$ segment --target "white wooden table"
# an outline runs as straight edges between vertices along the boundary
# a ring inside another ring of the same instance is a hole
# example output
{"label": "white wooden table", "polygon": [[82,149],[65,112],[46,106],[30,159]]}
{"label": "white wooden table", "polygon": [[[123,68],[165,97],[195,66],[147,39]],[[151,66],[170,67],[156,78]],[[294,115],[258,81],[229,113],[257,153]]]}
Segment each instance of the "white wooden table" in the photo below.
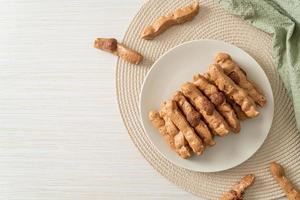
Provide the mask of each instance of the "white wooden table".
{"label": "white wooden table", "polygon": [[0,0],[0,186],[0,200],[78,200],[131,199],[199,199],[169,182],[159,174],[147,163],[131,141],[120,117],[115,94],[115,70],[116,58],[110,55],[96,50],[92,46],[95,37],[115,37],[121,40],[133,16],[144,2],[140,0],[43,0]]}
{"label": "white wooden table", "polygon": [[95,37],[114,37],[121,39],[133,17],[143,3],[143,0],[34,0],[0,0],[0,200],[63,200],[146,199],[199,199],[169,182],[159,174],[147,163],[131,141],[120,117],[115,94],[115,70],[116,58],[91,47]]}

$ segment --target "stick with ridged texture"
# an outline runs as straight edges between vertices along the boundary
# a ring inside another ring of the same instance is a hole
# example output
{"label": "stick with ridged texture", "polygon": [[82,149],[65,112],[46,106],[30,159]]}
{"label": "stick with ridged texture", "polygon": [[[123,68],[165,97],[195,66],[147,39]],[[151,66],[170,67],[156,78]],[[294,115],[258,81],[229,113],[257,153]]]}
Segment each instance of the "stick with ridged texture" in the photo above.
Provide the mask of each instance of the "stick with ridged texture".
{"label": "stick with ridged texture", "polygon": [[143,56],[139,53],[133,50],[118,42],[116,39],[112,38],[97,38],[94,42],[94,47],[113,54],[133,64],[138,64],[143,60]]}
{"label": "stick with ridged texture", "polygon": [[242,200],[243,198],[244,193],[247,188],[252,185],[255,179],[255,176],[251,174],[243,177],[239,182],[234,185],[233,185],[232,189],[225,193],[223,195],[219,200]]}
{"label": "stick with ridged texture", "polygon": [[224,136],[224,135],[228,134],[230,129],[227,123],[217,110],[216,110],[214,106],[202,93],[194,84],[187,82],[181,86],[181,90],[185,97],[187,97],[189,100],[194,106],[202,115],[205,120],[206,121],[213,132],[220,136]]}
{"label": "stick with ridged texture", "polygon": [[158,111],[150,111],[148,116],[154,127],[158,129],[158,130],[164,138],[166,142],[171,148],[172,149],[176,151],[179,156],[185,159],[191,156],[191,151],[184,138],[182,133],[175,129],[176,132],[173,132],[176,134],[170,134],[167,129],[167,125],[162,117],[160,116]]}
{"label": "stick with ridged texture", "polygon": [[233,109],[227,101],[223,93],[219,91],[217,87],[209,82],[205,77],[199,74],[193,77],[193,84],[195,84],[210,100],[215,106],[220,113],[225,119],[233,132],[238,133],[240,130],[240,123]]}
{"label": "stick with ridged texture", "polygon": [[204,146],[202,141],[200,137],[196,134],[194,130],[189,124],[181,112],[178,108],[176,102],[171,100],[167,100],[169,101],[163,102],[161,112],[162,112],[169,117],[174,124],[183,134],[189,145],[192,149],[195,154],[200,155],[202,154],[204,150]]}
{"label": "stick with ridged texture", "polygon": [[277,182],[280,186],[286,195],[289,200],[300,200],[300,194],[297,190],[288,179],[285,174],[285,172],[282,166],[279,164],[275,162],[274,162],[272,163],[271,163],[269,168],[272,175]]}
{"label": "stick with ridged texture", "polygon": [[257,110],[256,105],[252,98],[248,95],[246,91],[245,91],[237,85],[226,75],[221,67],[217,64],[214,64],[209,66],[209,74],[210,78],[218,88],[222,91],[227,95],[239,105],[240,105],[242,110],[247,116],[251,118],[255,117],[259,115],[259,113]]}
{"label": "stick with ridged texture", "polygon": [[177,91],[173,96],[173,100],[177,102],[178,106],[181,110],[192,127],[194,127],[195,130],[198,134],[203,140],[205,144],[206,145],[211,146],[215,145],[215,141],[213,140],[213,136],[206,124],[202,121],[201,116],[201,114],[193,108],[193,107],[188,101],[182,93],[183,92]]}
{"label": "stick with ridged texture", "polygon": [[183,133],[178,130],[178,129],[171,120],[169,116],[166,115],[166,112],[164,112],[164,108],[163,107],[160,111],[161,118],[162,117],[165,121],[165,126],[168,133],[173,137],[174,141],[175,148],[177,153],[183,158],[187,158],[191,156],[192,155],[192,151],[188,144],[186,139],[184,137]]}
{"label": "stick with ridged texture", "polygon": [[154,38],[158,35],[162,33],[172,26],[175,25],[181,24],[191,20],[198,14],[199,10],[199,4],[195,2],[196,3],[194,3],[182,8],[180,8],[169,14],[165,16],[162,16],[155,20],[152,24],[148,26],[142,31],[141,36],[144,39],[150,40]]}
{"label": "stick with ridged texture", "polygon": [[234,82],[246,91],[249,95],[258,105],[263,106],[267,103],[266,97],[265,96],[262,91],[258,86],[248,79],[248,78],[245,72],[234,62],[229,54],[225,53],[217,53],[215,57],[215,63],[219,64],[223,69],[226,75],[230,77]]}

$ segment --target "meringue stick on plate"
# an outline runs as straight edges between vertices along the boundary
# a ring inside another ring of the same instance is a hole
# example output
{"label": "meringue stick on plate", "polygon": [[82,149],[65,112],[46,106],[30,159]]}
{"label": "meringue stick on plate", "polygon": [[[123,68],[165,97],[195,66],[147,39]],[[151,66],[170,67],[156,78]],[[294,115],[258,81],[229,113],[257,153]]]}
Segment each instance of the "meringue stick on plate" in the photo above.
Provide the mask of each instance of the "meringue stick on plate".
{"label": "meringue stick on plate", "polygon": [[195,154],[200,155],[202,154],[204,150],[204,146],[202,141],[200,137],[196,134],[194,130],[189,124],[181,112],[178,108],[176,102],[171,100],[167,100],[169,101],[163,102],[161,112],[165,115],[169,117],[174,124],[179,130],[181,132],[182,132],[189,145],[192,149]]}
{"label": "meringue stick on plate", "polygon": [[[230,98],[226,93],[223,93],[226,99],[226,100],[232,107],[235,112],[236,115],[238,119],[242,121],[248,119],[247,115],[243,112],[240,106],[231,99]],[[205,78],[210,82],[208,83],[214,84],[210,77],[209,73],[204,73],[203,76]]]}
{"label": "meringue stick on plate", "polygon": [[237,85],[226,75],[221,67],[217,64],[214,64],[209,66],[209,72],[210,80],[212,80],[219,89],[229,96],[229,98],[233,99],[237,104],[241,106],[242,111],[250,118],[253,118],[259,115],[259,113],[257,110],[256,105],[252,98],[248,95],[246,91],[245,91]]}
{"label": "meringue stick on plate", "polygon": [[217,53],[215,57],[215,63],[219,64],[223,69],[225,74],[231,78],[235,83],[245,90],[246,90],[249,95],[256,103],[262,107],[267,103],[266,97],[265,96],[260,88],[248,79],[246,73],[234,62],[229,54],[225,53]]}
{"label": "meringue stick on plate", "polygon": [[209,129],[206,125],[202,120],[201,118],[201,114],[193,108],[193,107],[188,101],[182,93],[183,92],[178,91],[174,94],[173,98],[174,102],[175,100],[178,106],[181,110],[192,127],[194,127],[195,130],[198,134],[203,140],[205,144],[206,145],[211,146],[215,145],[215,140],[214,142],[213,137]]}
{"label": "meringue stick on plate", "polygon": [[181,86],[181,90],[185,97],[187,97],[197,110],[201,113],[205,120],[208,124],[212,131],[221,136],[228,134],[230,129],[227,123],[217,110],[216,110],[214,106],[201,92],[194,84],[187,82]]}
{"label": "meringue stick on plate", "polygon": [[244,112],[242,111],[241,107],[232,100],[226,95],[224,94],[227,101],[232,107],[235,112],[238,119],[242,121],[248,119],[248,118]]}
{"label": "meringue stick on plate", "polygon": [[175,128],[174,132],[172,132],[176,134],[169,134],[171,133],[167,131],[167,125],[164,120],[165,119],[161,118],[158,111],[150,111],[149,114],[149,118],[155,128],[159,129],[158,130],[164,138],[166,142],[171,148],[172,149],[176,151],[179,156],[183,158],[187,158],[191,156],[190,149],[187,145],[186,142],[187,141],[183,138],[182,140],[182,133],[178,133],[180,132]]}
{"label": "meringue stick on plate", "polygon": [[217,87],[209,82],[205,77],[199,74],[193,77],[193,84],[197,86],[210,100],[215,106],[220,113],[225,119],[231,128],[232,132],[238,133],[240,130],[240,123],[232,107],[227,102],[225,97],[223,93],[219,91]]}
{"label": "meringue stick on plate", "polygon": [[174,124],[171,120],[170,117],[165,114],[166,113],[164,109],[166,108],[162,107],[160,111],[160,116],[164,119],[165,123],[165,126],[167,131],[171,136],[173,138],[176,151],[182,158],[187,158],[191,156],[192,154],[192,153],[191,149],[187,143],[186,139],[181,137],[183,135]]}

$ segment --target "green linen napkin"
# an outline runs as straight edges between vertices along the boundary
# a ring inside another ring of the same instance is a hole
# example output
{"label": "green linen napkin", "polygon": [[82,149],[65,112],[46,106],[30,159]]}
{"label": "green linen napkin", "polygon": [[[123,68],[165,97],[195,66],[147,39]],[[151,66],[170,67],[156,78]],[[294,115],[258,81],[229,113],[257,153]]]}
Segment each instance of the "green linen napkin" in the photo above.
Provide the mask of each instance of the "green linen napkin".
{"label": "green linen napkin", "polygon": [[226,9],[233,14],[241,17],[249,22],[254,26],[272,35],[273,39],[273,55],[280,75],[292,99],[294,107],[298,130],[300,130],[300,0],[218,0],[219,3]]}

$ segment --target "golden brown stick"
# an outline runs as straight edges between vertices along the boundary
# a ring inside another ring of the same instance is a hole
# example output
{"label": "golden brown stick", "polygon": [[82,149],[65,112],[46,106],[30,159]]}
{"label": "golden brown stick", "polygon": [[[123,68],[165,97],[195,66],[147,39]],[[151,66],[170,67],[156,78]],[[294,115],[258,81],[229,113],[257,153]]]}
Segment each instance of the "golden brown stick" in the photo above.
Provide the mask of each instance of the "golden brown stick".
{"label": "golden brown stick", "polygon": [[117,42],[117,40],[113,38],[97,38],[94,43],[94,47],[113,54],[120,57],[125,60],[133,64],[138,64],[142,61],[143,57],[142,55],[135,51],[131,49],[130,49],[122,44]]}
{"label": "golden brown stick", "polygon": [[173,137],[168,133],[166,128],[164,119],[161,118],[159,114],[159,112],[155,111],[150,111],[148,116],[150,120],[151,121],[153,126],[157,129],[158,129],[161,134],[165,139],[165,140],[169,145],[172,149],[175,149],[175,146]]}
{"label": "golden brown stick", "polygon": [[226,95],[225,96],[225,97],[227,101],[232,107],[236,114],[239,120],[243,121],[244,120],[248,119],[247,115],[242,111],[241,107],[232,100]]}
{"label": "golden brown stick", "polygon": [[234,185],[233,186],[231,190],[223,194],[223,196],[218,200],[242,200],[243,198],[244,191],[250,186],[252,185],[255,179],[255,176],[251,174],[249,175],[247,175],[240,180],[240,182],[239,182]]}
{"label": "golden brown stick", "polygon": [[183,158],[187,158],[191,156],[192,155],[192,151],[188,144],[187,143],[186,139],[183,137],[182,139],[182,135],[183,135],[177,128],[171,120],[170,117],[165,114],[164,110],[160,110],[160,114],[164,120],[166,129],[169,134],[173,138],[175,147],[177,154],[181,156]]}
{"label": "golden brown stick", "polygon": [[274,163],[271,163],[269,168],[272,175],[277,182],[280,186],[286,195],[289,200],[300,200],[300,194],[292,184],[287,178],[284,171],[283,167],[277,163],[273,162]]}
{"label": "golden brown stick", "polygon": [[223,136],[229,133],[229,129],[230,129],[227,123],[224,119],[220,114],[214,107],[214,106],[197,88],[194,84],[190,83],[186,83],[181,86],[181,90],[185,97],[187,97],[190,101],[200,113],[201,113],[205,120],[208,124],[212,131],[221,136]]}
{"label": "golden brown stick", "polygon": [[179,107],[192,127],[194,127],[195,130],[198,134],[203,140],[206,145],[211,146],[215,145],[215,141],[214,141],[211,133],[209,129],[206,125],[202,120],[201,118],[201,114],[193,108],[193,107],[188,101],[182,93],[182,92],[179,91],[175,93],[173,97],[173,100],[176,101]]}
{"label": "golden brown stick", "polygon": [[178,132],[177,136],[176,134],[174,138],[174,142],[176,150],[176,151],[181,157],[185,159],[191,157],[192,153],[192,151],[185,138],[183,133],[182,132]]}
{"label": "golden brown stick", "polygon": [[155,111],[150,111],[149,114],[149,118],[155,128],[157,128],[161,134],[164,138],[166,142],[172,149],[176,151],[178,155],[185,159],[191,156],[191,150],[189,146],[187,144],[185,138],[184,138],[182,133],[177,130],[175,126],[175,128],[172,132],[168,132],[167,127],[168,126],[165,122],[163,118],[160,117],[159,112]]}
{"label": "golden brown stick", "polygon": [[201,155],[202,154],[204,150],[204,146],[202,141],[194,131],[194,129],[190,127],[190,126],[178,108],[175,101],[168,100],[162,104],[161,112],[165,115],[169,117],[176,127],[182,132],[190,147],[192,148],[193,152],[197,154],[197,155]]}
{"label": "golden brown stick", "polygon": [[238,133],[240,130],[240,123],[232,107],[227,102],[225,97],[223,93],[219,91],[217,87],[209,82],[205,77],[199,74],[193,77],[193,84],[195,84],[211,101],[215,106],[220,113],[225,119],[231,128],[233,132]]}
{"label": "golden brown stick", "polygon": [[226,75],[227,75],[238,85],[242,88],[246,90],[249,95],[255,102],[261,106],[265,105],[267,101],[261,89],[259,88],[253,83],[248,79],[245,73],[232,59],[229,54],[225,53],[217,53],[215,57],[215,63],[218,63],[223,69]]}
{"label": "golden brown stick", "polygon": [[148,26],[142,31],[141,36],[144,39],[148,39],[148,40],[152,39],[174,25],[181,24],[183,23],[191,20],[198,14],[199,10],[199,5],[198,3],[194,3],[185,7],[177,9],[174,12],[167,15],[159,18],[152,24]]}
{"label": "golden brown stick", "polygon": [[165,126],[167,131],[171,136],[174,140],[174,143],[176,151],[182,158],[187,158],[191,156],[192,155],[192,151],[182,133],[183,132],[180,132],[167,115],[163,114],[164,112],[160,112],[162,113],[161,117],[162,116],[165,121]]}
{"label": "golden brown stick", "polygon": [[[223,93],[225,96],[227,102],[231,105],[237,116],[239,120],[243,121],[244,120],[248,119],[248,118],[244,112],[242,111],[241,107],[232,100],[231,100],[227,94]],[[209,73],[204,73],[203,75],[212,85],[213,83],[213,82],[210,77]]]}
{"label": "golden brown stick", "polygon": [[256,108],[256,105],[252,98],[241,88],[234,83],[224,72],[222,68],[217,64],[214,64],[209,66],[209,75],[211,80],[214,81],[215,85],[222,91],[229,96],[229,98],[233,99],[237,104],[241,106],[242,111],[249,117],[251,118],[255,117],[260,114],[259,113]]}
{"label": "golden brown stick", "polygon": [[165,126],[168,133],[173,137],[174,137],[178,134],[179,130],[177,128],[173,123],[170,118],[166,115],[165,116],[164,112],[160,111],[160,114],[161,116],[165,122]]}

